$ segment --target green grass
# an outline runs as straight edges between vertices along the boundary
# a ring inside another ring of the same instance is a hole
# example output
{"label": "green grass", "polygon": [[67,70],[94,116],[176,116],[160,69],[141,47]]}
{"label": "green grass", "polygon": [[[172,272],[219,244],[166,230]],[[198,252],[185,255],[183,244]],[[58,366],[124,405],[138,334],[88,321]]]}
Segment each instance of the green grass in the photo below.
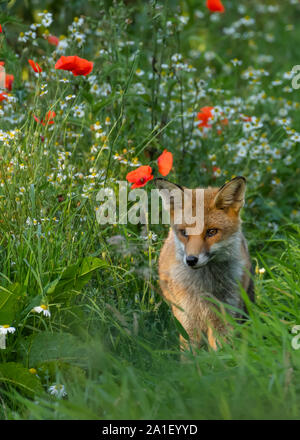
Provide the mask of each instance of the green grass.
{"label": "green grass", "polygon": [[[226,344],[217,352],[202,349],[186,363],[180,362],[176,338],[176,328],[164,303],[155,311],[149,307],[134,306],[125,298],[119,301],[118,310],[114,308],[113,301],[99,297],[99,289],[91,290],[76,304],[85,317],[75,315],[75,305],[72,310],[73,337],[62,334],[51,343],[51,338],[47,339],[47,347],[31,347],[29,360],[38,354],[40,359],[52,352],[52,359],[47,366],[58,382],[66,385],[68,399],[51,401],[48,396],[37,397],[38,405],[14,392],[11,397],[19,412],[6,408],[6,417],[11,418],[30,418],[53,419],[77,418],[81,419],[114,418],[198,419],[299,418],[299,353],[291,346],[291,329],[299,319],[299,232],[287,237],[288,248],[266,268],[270,275],[270,280],[257,280],[258,304],[251,306],[249,322],[242,326],[236,325],[230,343]],[[36,339],[36,344],[42,344],[46,334],[40,332],[41,340]],[[46,368],[44,362],[40,372]],[[64,316],[63,323],[69,322]]]}
{"label": "green grass", "polygon": [[[56,53],[43,36],[45,28],[39,28],[37,40],[18,41],[18,32],[27,32],[38,11],[17,3],[1,11],[0,22],[5,29],[5,36],[0,33],[0,60],[5,60],[6,73],[14,72],[14,84],[8,100],[1,101],[0,140],[0,325],[9,325],[17,329],[6,337],[6,350],[0,350],[0,419],[299,419],[300,402],[299,375],[300,351],[293,347],[293,327],[300,324],[299,142],[294,137],[299,126],[299,90],[291,90],[291,80],[283,77],[297,62],[297,49],[300,41],[299,6],[275,1],[278,10],[267,9],[266,2],[225,2],[226,13],[212,19],[201,0],[177,2],[133,2],[128,6],[106,2],[95,11],[95,1],[82,3],[76,12],[67,7],[64,19],[58,5],[49,33],[65,35],[68,46],[63,53]],[[183,363],[180,359],[178,327],[160,293],[157,270],[158,256],[168,228],[163,226],[99,225],[96,220],[97,194],[103,186],[114,188],[136,164],[150,165],[158,176],[156,159],[165,148],[174,154],[174,167],[168,179],[191,187],[222,184],[234,175],[244,175],[248,180],[247,202],[242,214],[243,224],[255,268],[256,304],[249,304],[249,320],[242,325],[231,320],[232,333],[217,352],[203,348]],[[81,56],[95,62],[92,74],[86,77],[74,77],[71,73],[55,70],[54,65],[61,54]],[[219,106],[229,125],[213,126],[204,137],[194,120],[203,106]],[[85,15],[84,24],[73,23],[85,37],[85,44],[79,48],[67,27],[80,13]],[[33,115],[43,119],[50,108],[56,112],[54,124],[47,127],[35,122]],[[258,117],[261,126],[247,133],[241,115]],[[51,395],[47,389],[54,384],[64,385],[67,395],[61,399]],[[41,64],[45,76],[35,76],[27,63],[28,58]],[[42,304],[49,306],[51,317],[31,311]],[[247,16],[256,20],[253,25],[241,24],[240,20]],[[249,66],[256,70],[249,79],[244,76]],[[222,30],[234,26],[236,31],[230,36]],[[157,241],[147,238],[149,230],[157,234]],[[233,66],[233,58],[241,60],[243,65]],[[76,104],[84,113],[74,114]],[[283,82],[279,86],[272,84],[277,78]],[[49,92],[41,95],[43,84]],[[98,121],[103,131],[94,129]],[[269,73],[262,77],[261,67]]]}

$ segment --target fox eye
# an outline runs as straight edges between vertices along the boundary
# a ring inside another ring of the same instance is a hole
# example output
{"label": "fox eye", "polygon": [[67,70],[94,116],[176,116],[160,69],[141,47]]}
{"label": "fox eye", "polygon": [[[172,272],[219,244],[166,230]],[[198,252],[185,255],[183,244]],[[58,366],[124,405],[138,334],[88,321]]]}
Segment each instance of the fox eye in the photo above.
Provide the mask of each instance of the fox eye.
{"label": "fox eye", "polygon": [[188,237],[188,234],[187,234],[185,229],[182,229],[178,231],[180,232],[182,236],[187,237]]}
{"label": "fox eye", "polygon": [[209,237],[211,237],[217,234],[218,233],[218,229],[214,228],[210,229],[209,228],[206,232],[206,236]]}

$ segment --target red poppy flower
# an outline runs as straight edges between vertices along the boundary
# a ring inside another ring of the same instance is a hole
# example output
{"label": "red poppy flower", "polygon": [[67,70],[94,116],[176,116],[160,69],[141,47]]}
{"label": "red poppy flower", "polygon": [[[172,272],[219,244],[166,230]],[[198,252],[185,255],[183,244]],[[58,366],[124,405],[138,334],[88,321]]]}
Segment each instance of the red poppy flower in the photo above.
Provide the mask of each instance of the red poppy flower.
{"label": "red poppy flower", "polygon": [[158,165],[158,169],[159,173],[163,175],[163,176],[167,176],[171,170],[173,165],[173,156],[171,152],[169,152],[165,149],[162,154],[158,157],[157,161]]}
{"label": "red poppy flower", "polygon": [[208,122],[213,116],[212,111],[214,107],[207,106],[200,109],[201,110],[197,115],[198,120],[202,122],[198,124],[199,129],[201,127],[211,127],[211,124],[208,124]]}
{"label": "red poppy flower", "polygon": [[[213,125],[208,122],[213,118],[213,114],[212,111],[215,107],[208,107],[208,106],[200,109],[201,111],[197,114],[197,118],[202,122],[198,124],[199,129],[200,128],[204,127],[208,128],[211,128],[212,126]],[[220,119],[219,123],[224,126],[228,125],[229,122],[227,118],[225,118],[221,120]],[[216,133],[221,134],[222,130],[218,129]]]}
{"label": "red poppy flower", "polygon": [[79,57],[77,56],[61,56],[59,60],[57,61],[55,65],[55,69],[67,70],[72,72],[74,76],[82,75],[86,76],[87,75],[92,71],[94,63],[87,60]]}
{"label": "red poppy flower", "polygon": [[40,120],[37,116],[33,115],[33,117],[37,123],[41,123],[43,126],[48,125],[54,124],[54,122],[53,120],[56,115],[57,114],[53,111],[48,111],[48,112],[45,117],[43,121],[43,119]]}
{"label": "red poppy flower", "polygon": [[37,123],[43,123],[41,121],[43,120],[41,120],[35,115],[33,115],[33,117]]}
{"label": "red poppy flower", "polygon": [[39,65],[39,64],[30,59],[29,58],[28,62],[32,68],[34,72],[38,73],[42,72],[42,69]]}
{"label": "red poppy flower", "polygon": [[4,61],[0,61],[0,66],[4,66],[5,64],[5,62]]}
{"label": "red poppy flower", "polygon": [[59,38],[53,35],[49,35],[47,38],[47,40],[49,43],[50,44],[56,46],[57,46],[59,42]]}
{"label": "red poppy flower", "polygon": [[14,75],[10,74],[6,74],[5,79],[5,88],[10,91],[12,90],[12,86],[14,79]]}
{"label": "red poppy flower", "polygon": [[221,0],[207,0],[206,3],[207,8],[212,12],[218,12],[223,13],[225,10],[225,8],[222,3]]}
{"label": "red poppy flower", "polygon": [[1,92],[3,93],[0,93],[0,102],[7,99],[7,94],[5,92]]}
{"label": "red poppy flower", "polygon": [[4,32],[3,31],[1,24],[0,25],[0,33]]}
{"label": "red poppy flower", "polygon": [[53,120],[56,115],[56,113],[55,112],[50,110],[50,112],[49,110],[45,117],[45,121],[49,123],[49,124],[53,124],[54,122]]}
{"label": "red poppy flower", "polygon": [[126,177],[127,181],[134,184],[130,187],[133,189],[145,186],[148,181],[152,180],[154,176],[152,174],[152,168],[149,166],[142,166],[137,169],[128,173]]}

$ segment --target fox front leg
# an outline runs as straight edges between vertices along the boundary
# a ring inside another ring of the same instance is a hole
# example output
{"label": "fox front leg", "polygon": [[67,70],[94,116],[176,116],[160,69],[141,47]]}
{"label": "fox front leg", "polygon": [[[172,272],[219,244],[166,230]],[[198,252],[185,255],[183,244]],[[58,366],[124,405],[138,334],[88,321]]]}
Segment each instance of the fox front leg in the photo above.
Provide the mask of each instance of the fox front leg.
{"label": "fox front leg", "polygon": [[211,348],[215,351],[217,351],[218,347],[217,344],[217,340],[213,333],[212,327],[208,327],[207,334],[208,343]]}

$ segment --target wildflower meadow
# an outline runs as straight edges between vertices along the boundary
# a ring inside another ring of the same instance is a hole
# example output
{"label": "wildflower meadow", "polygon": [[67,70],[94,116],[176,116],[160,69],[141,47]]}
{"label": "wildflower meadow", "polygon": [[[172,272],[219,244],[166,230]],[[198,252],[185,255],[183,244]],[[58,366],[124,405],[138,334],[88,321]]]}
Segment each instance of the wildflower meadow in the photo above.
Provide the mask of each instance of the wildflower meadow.
{"label": "wildflower meadow", "polygon": [[[26,1],[15,1],[0,3],[0,419],[299,419],[300,415],[300,121],[300,4],[298,0],[152,0]],[[242,212],[243,226],[253,263],[256,303],[247,302],[249,319],[241,325],[232,320],[233,337],[216,351],[204,346],[182,363],[178,338],[185,333],[161,295],[158,277],[158,257],[170,225],[121,223],[101,224],[96,220],[102,205],[96,195],[105,187],[119,195],[119,182],[126,182],[128,192],[135,188],[151,192],[155,176],[192,188],[221,185],[239,174],[247,179],[246,202]]]}

